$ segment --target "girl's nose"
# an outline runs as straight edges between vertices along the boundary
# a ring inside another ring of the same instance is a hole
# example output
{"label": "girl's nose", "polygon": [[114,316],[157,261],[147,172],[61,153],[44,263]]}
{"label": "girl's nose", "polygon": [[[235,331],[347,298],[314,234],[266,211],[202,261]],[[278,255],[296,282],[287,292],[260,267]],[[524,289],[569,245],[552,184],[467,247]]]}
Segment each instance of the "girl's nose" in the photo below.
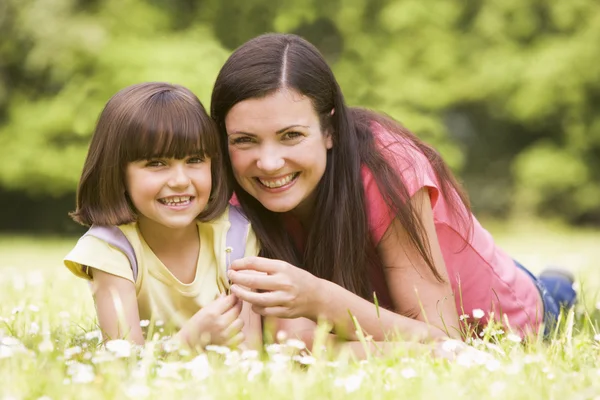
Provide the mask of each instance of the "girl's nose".
{"label": "girl's nose", "polygon": [[190,184],[191,180],[187,173],[185,166],[181,165],[177,165],[173,167],[173,172],[170,178],[169,182],[169,186],[174,187],[186,187]]}

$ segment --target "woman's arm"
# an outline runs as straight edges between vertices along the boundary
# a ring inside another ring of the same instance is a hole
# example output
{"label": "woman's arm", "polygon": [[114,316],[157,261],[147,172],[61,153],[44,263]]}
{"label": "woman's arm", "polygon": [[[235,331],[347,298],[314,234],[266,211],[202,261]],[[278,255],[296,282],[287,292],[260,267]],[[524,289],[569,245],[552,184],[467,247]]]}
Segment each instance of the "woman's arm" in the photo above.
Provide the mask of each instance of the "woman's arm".
{"label": "woman's arm", "polygon": [[[237,296],[253,304],[254,310],[262,315],[284,318],[306,317],[316,322],[321,317],[333,323],[335,332],[341,337],[351,340],[356,340],[354,316],[362,329],[377,342],[399,336],[403,339],[426,340],[461,336],[457,330],[458,319],[449,282],[439,283],[433,275],[424,261],[407,241],[406,234],[399,221],[395,219],[377,248],[385,269],[387,282],[395,308],[401,312],[411,312],[413,319],[385,309],[377,310],[374,304],[329,281],[320,279],[305,271],[281,261],[258,258],[241,259],[232,264],[229,277],[235,284],[231,289]],[[418,212],[426,232],[436,268],[442,277],[448,277],[435,232],[431,206],[426,190],[421,190],[410,200]],[[241,274],[237,270],[252,269],[267,273],[267,275]],[[268,292],[252,292],[238,285],[260,290]]]}

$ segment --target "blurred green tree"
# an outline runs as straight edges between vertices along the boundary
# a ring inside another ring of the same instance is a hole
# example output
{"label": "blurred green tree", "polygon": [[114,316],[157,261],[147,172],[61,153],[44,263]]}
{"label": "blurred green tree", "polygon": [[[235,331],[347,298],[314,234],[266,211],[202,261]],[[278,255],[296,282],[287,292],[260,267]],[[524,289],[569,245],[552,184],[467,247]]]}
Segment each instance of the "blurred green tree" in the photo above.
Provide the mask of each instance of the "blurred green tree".
{"label": "blurred green tree", "polygon": [[272,2],[267,0],[122,0],[4,0],[0,5],[0,37],[11,39],[0,41],[0,188],[22,190],[34,195],[57,195],[73,193],[96,117],[110,96],[125,85],[146,80],[165,80],[189,86],[207,106],[215,76],[231,50],[253,36],[268,31],[298,32],[320,48],[332,65],[349,103],[385,111],[436,147],[465,181],[477,212],[505,215],[510,211],[561,216],[572,222],[600,222],[600,116],[596,111],[600,106],[600,5],[596,0],[551,1],[539,0],[317,0]]}

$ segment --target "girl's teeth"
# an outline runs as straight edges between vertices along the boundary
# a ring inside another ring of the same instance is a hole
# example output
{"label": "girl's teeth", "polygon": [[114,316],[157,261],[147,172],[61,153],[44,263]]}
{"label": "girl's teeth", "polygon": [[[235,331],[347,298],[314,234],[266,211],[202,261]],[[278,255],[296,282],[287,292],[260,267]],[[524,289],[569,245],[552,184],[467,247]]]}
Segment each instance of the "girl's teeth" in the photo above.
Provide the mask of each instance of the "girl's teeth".
{"label": "girl's teeth", "polygon": [[167,205],[177,205],[186,204],[190,202],[190,197],[188,196],[176,196],[166,199],[162,199],[161,202]]}

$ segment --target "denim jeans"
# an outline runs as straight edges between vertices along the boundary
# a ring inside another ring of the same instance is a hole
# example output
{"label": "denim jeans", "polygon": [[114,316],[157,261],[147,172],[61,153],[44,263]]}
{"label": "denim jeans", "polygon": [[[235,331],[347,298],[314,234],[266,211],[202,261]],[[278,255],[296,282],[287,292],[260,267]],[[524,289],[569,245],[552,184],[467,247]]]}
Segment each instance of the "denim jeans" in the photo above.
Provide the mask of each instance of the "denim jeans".
{"label": "denim jeans", "polygon": [[534,282],[541,296],[544,308],[543,319],[545,328],[544,335],[548,336],[556,325],[561,308],[570,308],[575,304],[576,298],[576,293],[572,286],[571,281],[566,277],[555,275],[536,277],[519,262],[515,261],[516,266],[525,272]]}

